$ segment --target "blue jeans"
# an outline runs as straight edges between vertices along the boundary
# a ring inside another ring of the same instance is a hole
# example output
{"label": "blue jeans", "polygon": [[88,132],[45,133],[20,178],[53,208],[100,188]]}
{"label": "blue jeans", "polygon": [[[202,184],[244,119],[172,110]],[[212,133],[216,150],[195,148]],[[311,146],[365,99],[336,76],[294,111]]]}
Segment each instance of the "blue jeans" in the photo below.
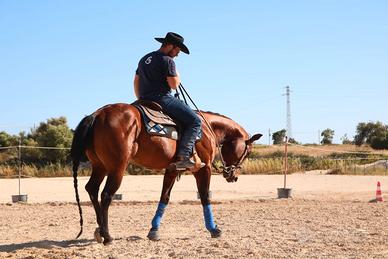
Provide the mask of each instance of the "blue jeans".
{"label": "blue jeans", "polygon": [[153,97],[154,98],[146,98],[156,102],[162,106],[164,112],[171,117],[179,122],[182,130],[181,135],[180,141],[178,143],[177,152],[177,156],[184,157],[189,157],[191,156],[196,139],[199,134],[201,130],[201,121],[197,114],[187,105],[182,101],[174,97],[170,94],[165,94],[165,95]]}

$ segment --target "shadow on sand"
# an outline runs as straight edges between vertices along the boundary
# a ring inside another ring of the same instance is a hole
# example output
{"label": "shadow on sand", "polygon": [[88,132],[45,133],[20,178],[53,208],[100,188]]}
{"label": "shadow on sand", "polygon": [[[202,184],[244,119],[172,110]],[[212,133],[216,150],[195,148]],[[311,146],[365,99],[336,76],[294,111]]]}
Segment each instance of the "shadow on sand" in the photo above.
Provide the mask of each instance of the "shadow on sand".
{"label": "shadow on sand", "polygon": [[62,247],[60,248],[77,247],[81,247],[89,245],[93,242],[95,242],[94,239],[81,239],[77,240],[56,241],[52,240],[45,240],[16,244],[0,245],[0,252],[13,252],[21,249],[28,248],[39,248],[48,249]]}

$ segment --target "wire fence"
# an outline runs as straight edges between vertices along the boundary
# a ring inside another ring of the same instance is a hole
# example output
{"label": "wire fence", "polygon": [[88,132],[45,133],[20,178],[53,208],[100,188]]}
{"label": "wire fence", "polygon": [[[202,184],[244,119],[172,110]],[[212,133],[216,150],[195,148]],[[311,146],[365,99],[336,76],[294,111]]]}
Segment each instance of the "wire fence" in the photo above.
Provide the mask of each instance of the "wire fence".
{"label": "wire fence", "polygon": [[[330,167],[326,169],[330,169],[330,174],[342,174],[365,175],[375,174],[380,175],[388,175],[388,158],[380,152],[360,151],[339,150],[337,149],[324,148],[309,146],[305,146],[297,144],[291,143],[287,143],[290,145],[309,150],[312,150],[328,152],[332,152],[333,155],[338,153],[351,155],[351,157],[345,158],[334,158],[320,157],[315,160],[322,162],[323,168]],[[325,166],[324,164],[328,164]]]}
{"label": "wire fence", "polygon": [[[36,169],[37,169],[37,167],[33,165],[25,165],[23,162],[23,149],[27,149],[50,150],[70,150],[70,148],[66,147],[58,147],[36,146],[32,146],[20,145],[20,144],[16,146],[0,147],[0,151],[11,150],[13,149],[17,151],[16,157],[12,157],[12,155],[9,157],[13,158],[13,163],[10,164],[6,162],[0,161],[0,178],[15,178],[17,177],[22,178],[20,177],[27,178],[36,176],[40,176],[35,174],[36,175],[27,174],[23,173],[23,168],[28,168],[32,167]],[[12,173],[13,171],[13,174],[9,174]],[[16,159],[16,164],[15,162]]]}
{"label": "wire fence", "polygon": [[[374,175],[388,175],[388,158],[381,158],[380,153],[374,153],[363,151],[350,151],[300,145],[287,143],[291,146],[295,146],[307,150],[314,150],[337,153],[347,154],[351,154],[353,157],[343,158],[332,158],[325,156],[320,157],[300,156],[290,156],[287,161],[287,166],[289,173],[300,172],[305,172],[313,170],[321,170],[325,173],[330,174]],[[71,161],[59,164],[48,164],[44,166],[38,166],[33,163],[25,163],[23,156],[24,150],[32,149],[47,150],[70,150],[70,147],[58,147],[36,146],[16,145],[18,146],[0,147],[0,151],[9,150],[13,149],[18,152],[14,154],[12,165],[0,160],[0,178],[48,177],[65,176],[72,176]],[[271,157],[248,159],[243,163],[242,174],[281,174],[284,170],[284,158],[280,157]],[[150,170],[137,166],[129,165],[126,173],[135,175],[148,174],[159,174],[163,172]],[[80,166],[80,175],[90,175],[90,166],[87,162]],[[372,158],[373,154],[377,157]]]}

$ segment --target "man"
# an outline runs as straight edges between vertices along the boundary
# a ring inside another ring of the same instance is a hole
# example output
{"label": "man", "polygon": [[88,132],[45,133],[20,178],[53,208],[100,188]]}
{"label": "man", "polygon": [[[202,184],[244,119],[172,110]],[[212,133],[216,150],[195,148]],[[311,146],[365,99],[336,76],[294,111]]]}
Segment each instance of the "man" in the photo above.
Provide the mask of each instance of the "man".
{"label": "man", "polygon": [[182,127],[181,137],[179,141],[176,154],[177,162],[172,165],[178,170],[184,170],[194,168],[195,162],[190,159],[195,143],[196,138],[200,132],[201,128],[201,121],[195,112],[188,106],[180,100],[174,97],[171,93],[171,89],[176,89],[180,84],[180,76],[176,69],[175,63],[173,59],[178,56],[180,51],[189,54],[189,49],[185,46],[183,37],[176,33],[168,32],[164,38],[155,38],[158,42],[162,43],[161,48],[146,55],[139,61],[134,80],[134,90],[135,94],[138,99],[150,100],[158,103],[162,107],[164,112],[179,122]]}

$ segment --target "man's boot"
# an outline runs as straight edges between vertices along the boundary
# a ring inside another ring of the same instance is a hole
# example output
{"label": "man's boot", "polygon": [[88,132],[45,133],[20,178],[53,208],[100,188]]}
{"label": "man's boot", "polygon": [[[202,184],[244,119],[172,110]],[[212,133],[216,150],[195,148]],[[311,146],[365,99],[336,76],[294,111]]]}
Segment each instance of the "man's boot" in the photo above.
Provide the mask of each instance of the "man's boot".
{"label": "man's boot", "polygon": [[194,160],[189,157],[178,156],[177,159],[177,161],[175,163],[171,164],[175,169],[175,170],[179,171],[192,170],[196,171],[205,166],[205,164],[204,163],[200,161],[198,155],[194,154],[197,156],[198,161],[195,161],[195,158]]}
{"label": "man's boot", "polygon": [[177,160],[174,164],[175,166],[175,170],[180,171],[189,170],[195,167],[195,165],[196,165],[194,161],[188,157],[177,156]]}

